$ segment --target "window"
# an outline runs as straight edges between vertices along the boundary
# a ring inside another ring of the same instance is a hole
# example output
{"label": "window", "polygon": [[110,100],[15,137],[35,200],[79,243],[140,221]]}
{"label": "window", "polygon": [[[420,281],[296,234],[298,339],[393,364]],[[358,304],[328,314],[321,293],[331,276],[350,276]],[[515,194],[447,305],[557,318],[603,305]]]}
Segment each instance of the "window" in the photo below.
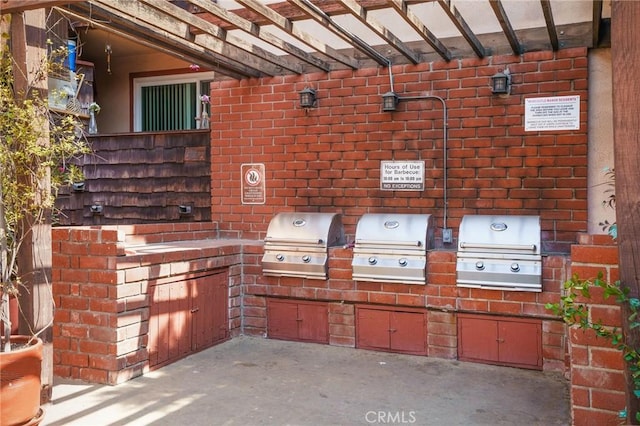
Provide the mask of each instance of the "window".
{"label": "window", "polygon": [[134,131],[160,131],[198,129],[198,119],[202,112],[202,107],[207,108],[206,112],[209,113],[208,106],[200,101],[201,95],[208,95],[212,73],[200,73],[196,75],[179,75],[152,77],[134,78]]}

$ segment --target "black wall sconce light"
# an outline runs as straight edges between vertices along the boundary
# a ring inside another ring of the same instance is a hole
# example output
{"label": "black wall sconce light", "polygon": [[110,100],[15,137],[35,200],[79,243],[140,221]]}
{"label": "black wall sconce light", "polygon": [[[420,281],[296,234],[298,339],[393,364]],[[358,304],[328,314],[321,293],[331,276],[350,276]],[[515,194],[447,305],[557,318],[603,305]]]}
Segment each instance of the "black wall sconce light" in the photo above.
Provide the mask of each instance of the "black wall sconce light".
{"label": "black wall sconce light", "polygon": [[398,95],[392,91],[390,91],[382,95],[383,100],[383,104],[382,107],[383,111],[395,111],[400,100]]}
{"label": "black wall sconce light", "polygon": [[316,90],[310,88],[306,88],[299,92],[300,102],[300,106],[304,108],[311,108],[316,106],[317,101]]}
{"label": "black wall sconce light", "polygon": [[511,88],[511,75],[508,69],[506,69],[502,72],[498,72],[491,77],[491,81],[492,93],[501,95],[506,94],[510,94]]}

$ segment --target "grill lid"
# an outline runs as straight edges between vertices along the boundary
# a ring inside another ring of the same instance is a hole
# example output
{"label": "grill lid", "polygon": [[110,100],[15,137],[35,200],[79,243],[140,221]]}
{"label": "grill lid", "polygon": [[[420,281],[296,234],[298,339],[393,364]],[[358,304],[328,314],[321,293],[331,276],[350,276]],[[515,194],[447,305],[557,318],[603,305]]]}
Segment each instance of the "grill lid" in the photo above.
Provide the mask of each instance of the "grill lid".
{"label": "grill lid", "polygon": [[270,222],[265,239],[265,249],[262,263],[264,275],[284,277],[297,277],[315,279],[327,279],[328,275],[327,265],[328,257],[328,247],[345,244],[344,233],[340,214],[326,213],[300,213],[290,212],[277,214]]}
{"label": "grill lid", "polygon": [[268,246],[273,244],[278,245],[329,247],[344,244],[345,240],[341,217],[341,214],[331,213],[314,213],[282,212],[273,217],[268,227],[265,243]]}
{"label": "grill lid", "polygon": [[357,226],[352,265],[352,278],[357,281],[371,281],[414,284],[425,284],[426,276],[427,249],[431,248],[433,244],[433,229],[431,215],[417,214],[365,214],[360,219]]}
{"label": "grill lid", "polygon": [[431,215],[417,214],[379,214],[369,213],[362,216],[358,222],[356,231],[355,244],[355,249],[380,248],[387,251],[395,249],[425,251],[432,246],[433,231],[429,229]]}
{"label": "grill lid", "polygon": [[467,215],[462,218],[459,231],[458,253],[474,252],[511,254],[516,255],[541,255],[540,240],[540,216],[528,216],[506,215],[501,216],[487,215]]}

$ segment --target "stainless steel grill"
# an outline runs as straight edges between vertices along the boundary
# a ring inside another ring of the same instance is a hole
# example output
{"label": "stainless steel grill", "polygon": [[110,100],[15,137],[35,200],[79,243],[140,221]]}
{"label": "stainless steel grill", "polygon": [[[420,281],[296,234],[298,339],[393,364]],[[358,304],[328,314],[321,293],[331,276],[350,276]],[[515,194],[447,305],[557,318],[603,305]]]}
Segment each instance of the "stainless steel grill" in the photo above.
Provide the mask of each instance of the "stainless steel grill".
{"label": "stainless steel grill", "polygon": [[352,278],[357,281],[369,281],[420,284],[425,284],[426,276],[427,250],[433,247],[433,228],[431,215],[425,214],[364,214],[357,223],[353,258],[352,263]]}
{"label": "stainless steel grill", "polygon": [[332,213],[302,213],[289,212],[276,214],[270,222],[265,239],[265,250],[262,262],[264,275],[275,276],[287,276],[317,279],[327,279],[328,275],[327,267],[328,253],[328,247],[339,245],[343,245],[345,241],[341,215]]}
{"label": "stainless steel grill", "polygon": [[540,216],[516,216],[468,215],[463,217],[460,225],[457,258],[457,286],[466,287],[504,290],[542,292],[541,264]]}

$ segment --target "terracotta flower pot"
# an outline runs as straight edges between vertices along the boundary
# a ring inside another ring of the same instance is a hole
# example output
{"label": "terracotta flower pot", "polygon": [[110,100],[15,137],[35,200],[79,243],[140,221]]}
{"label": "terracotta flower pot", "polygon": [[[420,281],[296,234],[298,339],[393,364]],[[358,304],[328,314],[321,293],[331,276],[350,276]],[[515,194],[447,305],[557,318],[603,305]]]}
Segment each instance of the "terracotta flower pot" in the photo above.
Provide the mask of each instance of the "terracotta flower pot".
{"label": "terracotta flower pot", "polygon": [[29,343],[30,336],[12,336],[11,340],[16,349],[9,352],[0,352],[0,408],[0,425],[5,426],[23,425],[27,424],[32,425],[38,424],[43,415],[40,405],[42,352],[43,344],[41,339],[35,339]]}

